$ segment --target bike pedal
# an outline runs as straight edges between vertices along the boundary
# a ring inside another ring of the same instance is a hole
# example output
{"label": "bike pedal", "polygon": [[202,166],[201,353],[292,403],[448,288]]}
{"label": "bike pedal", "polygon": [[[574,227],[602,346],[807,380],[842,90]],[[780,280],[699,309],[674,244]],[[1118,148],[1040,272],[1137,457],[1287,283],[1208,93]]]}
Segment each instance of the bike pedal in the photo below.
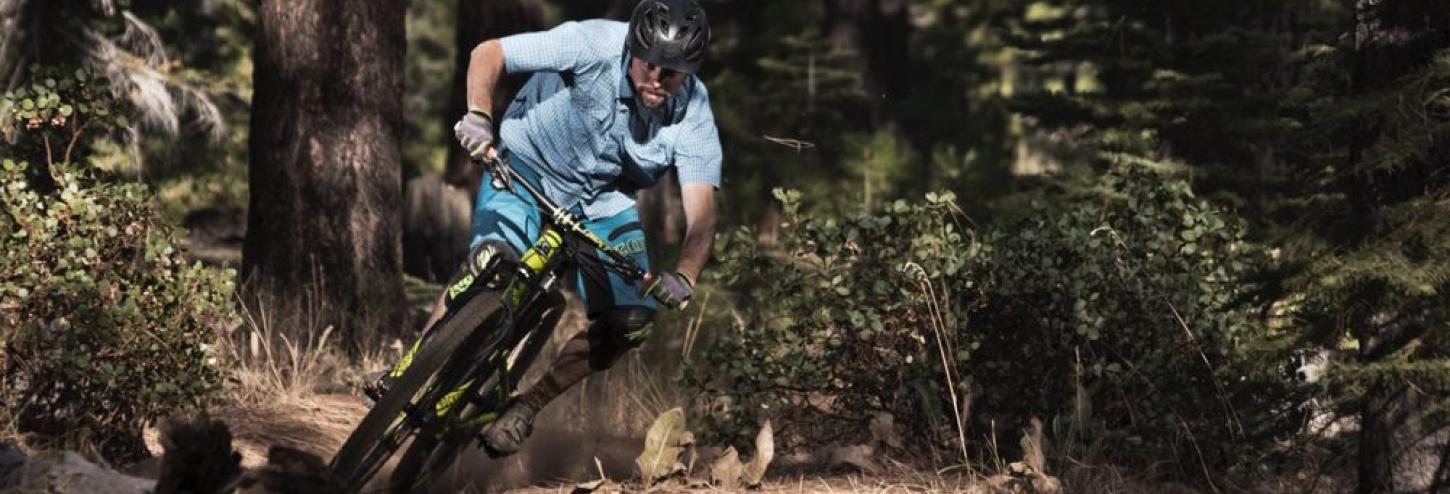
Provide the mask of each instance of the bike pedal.
{"label": "bike pedal", "polygon": [[363,398],[370,408],[374,407],[382,398],[390,388],[387,376],[383,373],[378,373],[377,377],[369,380],[370,383],[363,386]]}

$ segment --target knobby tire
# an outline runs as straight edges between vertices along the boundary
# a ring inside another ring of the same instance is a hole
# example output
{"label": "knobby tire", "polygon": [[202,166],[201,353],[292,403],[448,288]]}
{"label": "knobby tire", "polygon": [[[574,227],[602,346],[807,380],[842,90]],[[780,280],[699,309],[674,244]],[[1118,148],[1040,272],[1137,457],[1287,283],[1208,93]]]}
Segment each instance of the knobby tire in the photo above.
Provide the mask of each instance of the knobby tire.
{"label": "knobby tire", "polygon": [[[451,467],[458,456],[474,442],[478,431],[466,431],[462,434],[456,433],[444,438],[442,432],[427,429],[416,436],[394,470],[389,480],[389,493],[413,493],[432,492],[434,486]],[[531,335],[512,367],[515,371],[509,373],[508,382],[516,383],[530,367],[550,338],[565,309],[563,297],[555,291],[541,300],[542,317],[528,317],[536,322],[531,331],[522,334]],[[502,410],[486,410],[468,401],[458,412],[451,413],[449,419],[434,423],[440,427],[452,420],[468,421],[483,413]],[[484,383],[468,393],[475,396],[484,396],[496,392],[495,388],[501,383],[495,373],[480,377]],[[484,358],[483,355],[471,354],[472,358]]]}
{"label": "knobby tire", "polygon": [[[429,330],[430,334],[414,355],[411,363],[403,374],[371,409],[333,458],[331,465],[333,472],[343,480],[351,493],[362,489],[381,466],[377,464],[363,464],[382,444],[385,435],[419,393],[441,369],[444,364],[476,330],[484,325],[500,307],[499,293],[485,291],[477,294],[465,302],[463,306]],[[431,413],[432,404],[420,408],[420,413]],[[371,463],[385,462],[389,454]]]}

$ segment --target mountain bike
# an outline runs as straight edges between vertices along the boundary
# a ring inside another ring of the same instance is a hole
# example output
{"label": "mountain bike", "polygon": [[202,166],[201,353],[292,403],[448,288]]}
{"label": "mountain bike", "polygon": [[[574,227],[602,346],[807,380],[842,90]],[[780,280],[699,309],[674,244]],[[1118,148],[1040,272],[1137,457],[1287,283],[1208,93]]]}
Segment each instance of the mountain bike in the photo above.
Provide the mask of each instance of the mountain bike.
{"label": "mountain bike", "polygon": [[[446,289],[447,312],[419,338],[388,373],[391,383],[330,462],[331,468],[352,493],[363,489],[397,450],[408,444],[386,484],[390,492],[426,492],[467,448],[482,441],[480,431],[499,416],[521,378],[545,344],[564,309],[557,282],[582,262],[598,262],[635,284],[648,276],[632,259],[614,249],[587,228],[575,215],[556,205],[504,161],[495,159],[485,163],[491,177],[489,186],[517,193],[514,184],[531,196],[541,213],[541,232],[534,244],[519,256],[516,269],[499,268],[499,254],[485,243],[471,252],[464,269]],[[586,249],[605,253],[600,258]]]}

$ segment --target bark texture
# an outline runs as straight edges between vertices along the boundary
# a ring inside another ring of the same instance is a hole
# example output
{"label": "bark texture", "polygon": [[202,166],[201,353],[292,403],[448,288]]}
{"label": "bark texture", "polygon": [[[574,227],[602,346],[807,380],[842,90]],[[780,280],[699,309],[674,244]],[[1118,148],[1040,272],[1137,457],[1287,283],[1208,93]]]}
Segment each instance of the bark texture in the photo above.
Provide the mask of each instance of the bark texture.
{"label": "bark texture", "polygon": [[243,266],[245,285],[255,296],[249,300],[290,331],[320,330],[331,324],[353,338],[395,333],[402,320],[401,247],[401,198],[402,176],[399,147],[403,124],[402,109],[405,2],[386,0],[262,0],[259,5],[254,57],[254,95],[250,137],[250,208]]}

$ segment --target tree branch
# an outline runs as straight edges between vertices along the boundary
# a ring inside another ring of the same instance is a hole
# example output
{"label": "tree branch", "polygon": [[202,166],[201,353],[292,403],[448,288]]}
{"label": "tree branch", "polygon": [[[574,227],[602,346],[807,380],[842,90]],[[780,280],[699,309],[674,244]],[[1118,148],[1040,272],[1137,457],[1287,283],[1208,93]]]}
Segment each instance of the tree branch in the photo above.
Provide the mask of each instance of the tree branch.
{"label": "tree branch", "polygon": [[48,135],[48,134],[41,132],[42,139],[46,153],[46,164],[48,168],[53,167],[54,163],[52,149]]}
{"label": "tree branch", "polygon": [[71,120],[74,128],[72,136],[63,156],[65,162],[69,163],[74,149],[84,131],[91,122],[90,120],[83,124],[76,125],[75,122],[79,121],[79,118]]}

